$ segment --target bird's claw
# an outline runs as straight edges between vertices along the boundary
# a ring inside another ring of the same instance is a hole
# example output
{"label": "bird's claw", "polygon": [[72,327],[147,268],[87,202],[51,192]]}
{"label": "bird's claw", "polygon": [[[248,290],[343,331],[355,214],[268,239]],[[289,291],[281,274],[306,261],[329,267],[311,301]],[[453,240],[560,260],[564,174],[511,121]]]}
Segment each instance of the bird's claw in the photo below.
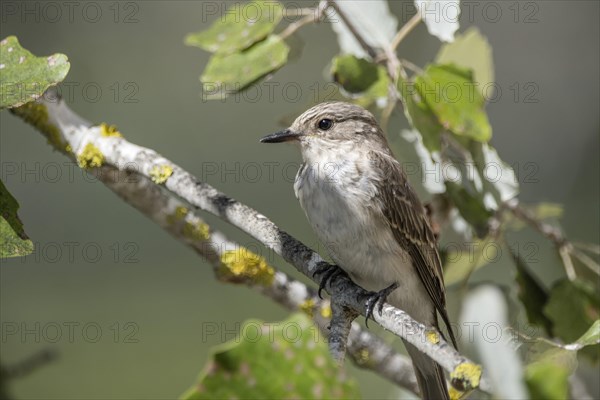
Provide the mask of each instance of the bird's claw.
{"label": "bird's claw", "polygon": [[368,322],[369,318],[373,319],[373,312],[376,306],[380,316],[382,315],[383,306],[387,298],[394,290],[398,288],[398,283],[393,283],[393,284],[377,292],[371,292],[368,297],[366,303],[366,315],[365,324],[368,329]]}
{"label": "bird's claw", "polygon": [[313,272],[313,277],[317,276],[322,274],[323,276],[319,284],[318,293],[319,298],[323,299],[321,294],[323,289],[325,289],[326,285],[330,282],[336,277],[344,273],[337,265],[332,265],[327,263],[323,263],[318,265],[314,273]]}

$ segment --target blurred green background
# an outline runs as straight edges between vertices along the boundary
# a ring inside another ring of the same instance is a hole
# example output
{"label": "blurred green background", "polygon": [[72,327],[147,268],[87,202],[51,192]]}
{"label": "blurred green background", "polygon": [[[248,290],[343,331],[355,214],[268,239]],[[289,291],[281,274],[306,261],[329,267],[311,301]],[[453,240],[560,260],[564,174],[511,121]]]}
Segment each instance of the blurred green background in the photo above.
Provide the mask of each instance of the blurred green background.
{"label": "blurred green background", "polygon": [[[0,270],[1,362],[10,366],[42,349],[55,349],[60,358],[27,376],[10,382],[11,394],[18,399],[149,398],[174,398],[195,382],[210,346],[232,338],[242,321],[251,317],[274,321],[284,318],[288,312],[249,289],[217,283],[208,264],[50,148],[38,133],[5,110],[0,115],[1,179],[21,204],[20,215],[37,251],[24,259],[3,260]],[[22,45],[38,56],[59,52],[68,55],[72,66],[61,91],[72,108],[90,121],[116,124],[129,141],[153,148],[215,187],[262,212],[290,233],[313,247],[318,245],[294,197],[291,183],[300,157],[294,146],[260,146],[258,138],[279,128],[281,119],[301,113],[317,94],[328,93],[328,62],[339,51],[335,36],[327,23],[305,27],[291,42],[295,51],[291,62],[258,88],[222,101],[203,101],[198,78],[210,54],[183,45],[184,35],[205,28],[233,2],[152,1],[118,2],[38,2],[1,2],[1,36],[17,35]],[[488,38],[493,50],[497,83],[502,93],[487,107],[494,132],[492,142],[502,158],[515,167],[520,177],[522,202],[562,202],[566,210],[562,223],[570,240],[599,242],[599,109],[600,7],[598,1],[535,1],[531,2],[470,2],[462,7],[461,30],[475,24]],[[422,66],[433,59],[441,43],[421,25],[400,45],[400,56]],[[539,243],[539,262],[532,266],[544,282],[550,285],[563,271],[547,243],[534,233],[525,233],[517,239]],[[371,373],[354,370],[365,398],[394,397],[394,387]],[[500,262],[477,272],[475,280],[511,281],[513,272]],[[250,248],[261,249],[252,239],[208,216],[207,220]],[[408,124],[398,112],[393,118],[389,136],[402,145],[397,133]],[[403,24],[410,16],[402,16],[408,2],[392,1],[391,9]],[[273,257],[275,266],[295,275],[292,267]],[[293,6],[313,6],[313,2],[283,2]],[[207,327],[217,325],[219,334],[207,335]],[[267,163],[274,165],[272,177]]]}

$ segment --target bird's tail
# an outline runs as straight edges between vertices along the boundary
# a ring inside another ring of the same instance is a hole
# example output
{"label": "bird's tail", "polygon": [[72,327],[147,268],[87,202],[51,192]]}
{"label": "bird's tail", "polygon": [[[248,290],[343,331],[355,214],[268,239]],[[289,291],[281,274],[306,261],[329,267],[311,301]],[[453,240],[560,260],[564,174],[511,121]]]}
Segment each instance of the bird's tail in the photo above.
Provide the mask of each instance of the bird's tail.
{"label": "bird's tail", "polygon": [[416,376],[422,399],[427,400],[448,400],[450,399],[443,370],[439,365],[428,356],[420,351],[415,347],[405,341],[404,344],[412,360]]}

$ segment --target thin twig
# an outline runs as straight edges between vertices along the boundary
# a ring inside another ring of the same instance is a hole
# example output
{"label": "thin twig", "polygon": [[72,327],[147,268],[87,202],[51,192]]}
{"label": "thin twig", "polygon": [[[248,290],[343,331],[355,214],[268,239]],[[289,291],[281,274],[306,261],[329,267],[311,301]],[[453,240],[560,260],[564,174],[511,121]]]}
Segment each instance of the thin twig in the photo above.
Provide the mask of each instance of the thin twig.
{"label": "thin twig", "polygon": [[573,246],[582,250],[583,250],[587,251],[596,255],[600,255],[600,245],[592,243],[578,242],[572,242]]}
{"label": "thin twig", "polygon": [[288,25],[279,35],[283,39],[285,39],[293,34],[301,28],[306,25],[320,21],[327,7],[327,1],[323,0],[319,4],[317,8],[311,10],[313,12],[304,16],[299,20]]}
{"label": "thin twig", "polygon": [[571,259],[571,254],[573,247],[571,243],[565,238],[561,230],[549,224],[543,222],[539,220],[527,210],[519,205],[518,199],[514,198],[504,203],[505,208],[512,212],[514,216],[522,220],[553,242],[561,258],[568,279],[573,280],[577,279],[577,275]]}
{"label": "thin twig", "polygon": [[285,8],[283,12],[284,16],[287,17],[294,17],[314,15],[316,11],[316,8]]}
{"label": "thin twig", "polygon": [[569,280],[574,281],[577,277],[574,266],[572,262],[570,255],[570,251],[564,246],[558,246],[558,252],[565,268],[566,275]]}
{"label": "thin twig", "polygon": [[407,35],[419,24],[421,20],[421,16],[419,11],[417,10],[416,14],[412,16],[410,20],[405,23],[397,33],[391,42],[390,45],[391,50],[395,52],[400,43],[404,40]]}
{"label": "thin twig", "polygon": [[415,64],[405,59],[401,59],[400,61],[402,65],[413,72],[418,74],[422,74],[424,72],[422,68],[421,68]]}
{"label": "thin twig", "polygon": [[590,257],[586,254],[576,248],[571,249],[571,254],[579,260],[579,261],[593,272],[598,275],[600,275],[600,265]]}
{"label": "thin twig", "polygon": [[528,210],[519,205],[518,199],[514,198],[504,203],[506,208],[512,212],[516,217],[522,220],[531,226],[552,241],[558,247],[565,246],[570,244],[565,238],[559,229],[549,224],[543,222],[539,220]]}

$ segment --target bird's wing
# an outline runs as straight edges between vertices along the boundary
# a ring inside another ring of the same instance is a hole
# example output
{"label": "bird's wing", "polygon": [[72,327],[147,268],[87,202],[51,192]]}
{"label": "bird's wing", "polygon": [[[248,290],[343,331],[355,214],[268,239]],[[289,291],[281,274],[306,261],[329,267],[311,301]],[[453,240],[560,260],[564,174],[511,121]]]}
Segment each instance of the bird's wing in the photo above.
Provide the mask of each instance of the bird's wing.
{"label": "bird's wing", "polygon": [[377,184],[383,207],[382,211],[384,219],[391,229],[396,240],[407,252],[411,258],[414,267],[428,294],[445,323],[454,346],[457,347],[455,337],[450,324],[445,305],[446,305],[441,263],[437,249],[435,237],[427,219],[424,209],[416,194],[410,185],[399,163],[391,156],[372,151],[368,154],[374,166],[385,173],[383,179]]}

